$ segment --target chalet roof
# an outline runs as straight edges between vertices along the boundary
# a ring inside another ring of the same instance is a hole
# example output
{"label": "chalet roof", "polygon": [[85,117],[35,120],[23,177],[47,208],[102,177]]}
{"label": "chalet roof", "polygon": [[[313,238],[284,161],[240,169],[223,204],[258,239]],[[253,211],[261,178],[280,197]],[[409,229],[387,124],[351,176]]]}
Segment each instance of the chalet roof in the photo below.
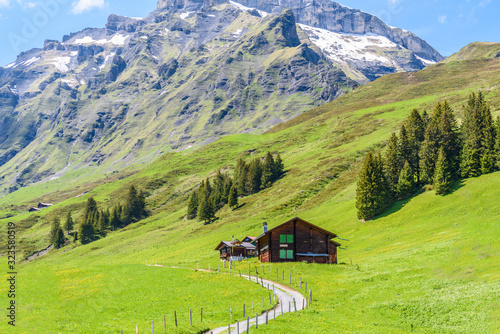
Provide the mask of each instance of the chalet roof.
{"label": "chalet roof", "polygon": [[[254,240],[254,242],[281,226],[295,221],[303,224],[310,227],[311,228],[329,236],[330,239],[337,237],[337,235],[333,233],[321,228],[302,219],[297,217],[295,217],[286,222],[275,227],[262,234]],[[329,241],[339,246],[341,245],[334,241]]]}
{"label": "chalet roof", "polygon": [[233,242],[229,241],[221,241],[217,247],[216,246],[215,250],[219,250],[225,246],[227,247],[238,248],[245,248],[251,250],[255,250],[256,248],[256,246],[250,243],[246,242],[241,242],[241,244],[239,245],[235,245]]}
{"label": "chalet roof", "polygon": [[257,238],[255,237],[250,236],[246,236],[241,240],[249,239],[251,242],[255,240]]}

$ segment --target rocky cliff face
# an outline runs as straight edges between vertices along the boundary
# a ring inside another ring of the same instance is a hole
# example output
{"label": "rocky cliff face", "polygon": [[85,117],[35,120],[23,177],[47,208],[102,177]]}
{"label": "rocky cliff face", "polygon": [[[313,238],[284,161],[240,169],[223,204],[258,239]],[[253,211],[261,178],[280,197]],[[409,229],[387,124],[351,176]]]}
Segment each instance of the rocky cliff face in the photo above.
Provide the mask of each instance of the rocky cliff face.
{"label": "rocky cliff face", "polygon": [[206,143],[226,134],[263,131],[280,122],[333,99],[350,90],[356,83],[337,67],[333,65],[303,31],[298,30],[293,12],[287,9],[276,15],[264,17],[256,11],[244,11],[230,4],[211,1],[182,1],[172,0],[146,18],[137,19],[111,15],[104,29],[87,29],[64,37],[62,41],[46,41],[44,47],[21,54],[15,62],[0,70],[0,175],[1,191],[8,192],[32,182],[40,182],[83,169],[101,173],[109,173],[132,164],[150,160],[163,153]]}

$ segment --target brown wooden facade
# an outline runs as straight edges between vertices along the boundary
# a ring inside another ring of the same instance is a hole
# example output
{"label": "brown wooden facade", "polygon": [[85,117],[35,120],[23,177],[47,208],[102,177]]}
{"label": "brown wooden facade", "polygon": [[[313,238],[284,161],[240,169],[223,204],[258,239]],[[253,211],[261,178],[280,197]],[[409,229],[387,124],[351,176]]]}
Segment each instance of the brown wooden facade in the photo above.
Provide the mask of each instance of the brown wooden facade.
{"label": "brown wooden facade", "polygon": [[337,248],[340,244],[329,239],[335,238],[337,235],[325,230],[302,219],[296,217],[274,228],[267,231],[264,228],[264,233],[255,240],[257,247],[260,262],[293,262],[304,261],[314,263],[337,263]]}

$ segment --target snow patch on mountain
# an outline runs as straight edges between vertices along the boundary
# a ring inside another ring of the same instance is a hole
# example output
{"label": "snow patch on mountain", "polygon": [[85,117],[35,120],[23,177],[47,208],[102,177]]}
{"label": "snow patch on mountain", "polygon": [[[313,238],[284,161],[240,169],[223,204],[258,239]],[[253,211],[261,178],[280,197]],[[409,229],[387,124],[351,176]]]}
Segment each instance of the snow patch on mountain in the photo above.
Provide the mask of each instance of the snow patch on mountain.
{"label": "snow patch on mountain", "polygon": [[184,12],[179,14],[180,18],[184,20],[190,16],[190,14],[194,13],[193,12],[187,11],[188,12]]}
{"label": "snow patch on mountain", "polygon": [[255,8],[247,7],[243,5],[233,1],[229,1],[231,5],[232,5],[243,11],[248,11],[257,10],[257,11],[261,17],[265,18],[266,16],[270,15],[270,14],[261,10],[259,10]]}
{"label": "snow patch on mountain", "polygon": [[130,38],[130,35],[116,34],[110,39],[105,39],[95,40],[90,36],[86,36],[82,38],[76,39],[74,40],[72,44],[98,44],[102,45],[105,44],[124,45],[127,39]]}
{"label": "snow patch on mountain", "polygon": [[334,32],[324,29],[312,27],[303,24],[299,24],[300,28],[307,33],[312,43],[318,46],[325,54],[329,58],[334,62],[351,60],[356,61],[364,61],[377,62],[389,64],[393,62],[382,53],[377,52],[382,49],[398,49],[402,47],[385,37],[373,34],[366,34],[362,35],[339,33]]}
{"label": "snow patch on mountain", "polygon": [[420,57],[416,55],[416,58],[420,60],[425,66],[428,66],[436,64],[436,62],[434,61],[425,59]]}
{"label": "snow patch on mountain", "polygon": [[69,70],[68,64],[69,65],[71,61],[71,57],[57,57],[56,59],[55,57],[51,63],[51,64],[55,66],[59,71],[64,72],[68,72]]}

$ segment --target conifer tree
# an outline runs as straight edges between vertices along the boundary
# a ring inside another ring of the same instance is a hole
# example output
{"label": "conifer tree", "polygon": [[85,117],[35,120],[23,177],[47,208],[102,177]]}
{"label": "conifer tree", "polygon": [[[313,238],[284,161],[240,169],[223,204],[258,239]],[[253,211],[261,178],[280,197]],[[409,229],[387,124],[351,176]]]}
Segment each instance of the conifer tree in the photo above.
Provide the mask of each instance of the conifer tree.
{"label": "conifer tree", "polygon": [[406,123],[406,127],[408,139],[409,148],[408,161],[411,167],[417,178],[417,183],[421,182],[420,181],[420,150],[423,140],[424,142],[425,127],[424,122],[418,111],[415,109],[413,109]]}
{"label": "conifer tree", "polygon": [[262,171],[262,164],[259,158],[254,158],[250,164],[247,177],[247,190],[248,194],[252,194],[256,193],[261,189]]}
{"label": "conifer tree", "polygon": [[189,199],[187,213],[187,217],[188,219],[192,219],[196,218],[197,214],[198,206],[198,200],[197,191],[195,190],[193,190]]}
{"label": "conifer tree", "polygon": [[399,200],[403,200],[408,198],[414,193],[416,184],[414,175],[408,162],[406,161],[404,165],[402,170],[401,170],[397,186],[397,194]]}
{"label": "conifer tree", "polygon": [[72,231],[74,227],[74,223],[71,214],[71,212],[68,212],[65,223],[64,224],[64,230],[66,230],[68,234]]}
{"label": "conifer tree", "polygon": [[245,161],[241,158],[239,158],[235,169],[235,181],[238,193],[242,195],[246,194],[246,183],[248,170],[248,166]]}
{"label": "conifer tree", "polygon": [[261,188],[263,189],[268,188],[271,186],[275,178],[275,170],[276,168],[274,159],[271,153],[268,151],[264,159],[262,166]]}
{"label": "conifer tree", "polygon": [[451,164],[445,153],[444,146],[439,150],[438,159],[436,165],[436,169],[434,177],[433,186],[435,191],[437,195],[442,195],[446,194],[450,192],[452,186],[453,178],[451,171]]}
{"label": "conifer tree", "polygon": [[65,239],[63,230],[59,227],[56,232],[55,237],[53,243],[55,248],[58,249],[63,246],[66,240]]}
{"label": "conifer tree", "polygon": [[105,211],[101,211],[98,226],[98,230],[100,234],[104,236],[106,233],[106,229],[108,229],[110,223],[109,216],[109,212]]}
{"label": "conifer tree", "polygon": [[[401,162],[403,164],[404,164],[405,161],[410,162],[412,149],[411,147],[409,138],[407,130],[405,125],[403,124],[400,131],[398,139],[399,139],[398,144],[398,151],[400,156]],[[414,167],[410,164],[413,172],[414,168]],[[403,165],[400,165],[402,166],[399,168],[403,168]]]}
{"label": "conifer tree", "polygon": [[422,144],[421,152],[420,171],[421,169],[420,178],[421,182],[428,184],[432,184],[439,149],[442,137],[440,122],[443,111],[442,103],[438,103],[435,107],[432,115],[429,120],[424,136],[424,141]]}
{"label": "conifer tree", "polygon": [[443,149],[443,153],[449,167],[448,171],[453,179],[457,179],[459,175],[460,157],[461,143],[460,145],[459,133],[455,117],[452,108],[448,105],[447,101],[445,101],[442,108],[442,112],[440,122],[440,130],[441,134],[440,145]]}
{"label": "conifer tree", "polygon": [[384,170],[390,191],[393,196],[397,195],[396,194],[396,187],[398,183],[399,176],[401,169],[401,159],[398,150],[398,138],[396,134],[392,133],[386,148],[384,163]]}
{"label": "conifer tree", "polygon": [[88,221],[82,221],[78,233],[78,238],[81,242],[83,244],[87,244],[93,241],[95,237],[95,233],[93,224],[92,224]]}
{"label": "conifer tree", "polygon": [[238,196],[237,191],[235,186],[233,185],[230,190],[229,195],[229,199],[228,204],[230,207],[230,208],[234,210],[234,208],[238,206]]}
{"label": "conifer tree", "polygon": [[205,224],[207,224],[211,222],[211,221],[215,216],[215,211],[210,200],[210,196],[208,192],[206,186],[205,189],[199,202],[198,209],[198,215],[199,219],[204,221]]}
{"label": "conifer tree", "polygon": [[278,180],[283,174],[284,172],[284,165],[280,155],[278,151],[275,161],[274,178],[274,181]]}
{"label": "conifer tree", "polygon": [[93,226],[97,224],[98,214],[98,207],[96,202],[93,197],[90,197],[87,201],[86,206],[84,212],[84,216],[83,221],[89,223]]}
{"label": "conifer tree", "polygon": [[121,220],[121,207],[120,205],[116,205],[113,209],[111,216],[110,225],[111,229],[114,230],[120,227],[122,223]]}
{"label": "conifer tree", "polygon": [[368,152],[366,157],[360,174],[356,192],[356,206],[358,210],[358,218],[363,219],[371,219],[385,210],[389,203],[388,187],[384,176],[381,157],[376,157],[370,152]]}
{"label": "conifer tree", "polygon": [[146,216],[145,207],[145,195],[141,190],[138,194],[134,185],[129,186],[129,190],[124,209],[125,223],[128,224],[132,222],[136,222]]}
{"label": "conifer tree", "polygon": [[496,122],[496,128],[497,132],[496,137],[495,151],[496,153],[497,169],[500,169],[500,116],[498,116]]}
{"label": "conifer tree", "polygon": [[49,235],[49,242],[53,244],[55,243],[57,236],[57,232],[60,228],[60,221],[57,217],[53,219],[50,232]]}

